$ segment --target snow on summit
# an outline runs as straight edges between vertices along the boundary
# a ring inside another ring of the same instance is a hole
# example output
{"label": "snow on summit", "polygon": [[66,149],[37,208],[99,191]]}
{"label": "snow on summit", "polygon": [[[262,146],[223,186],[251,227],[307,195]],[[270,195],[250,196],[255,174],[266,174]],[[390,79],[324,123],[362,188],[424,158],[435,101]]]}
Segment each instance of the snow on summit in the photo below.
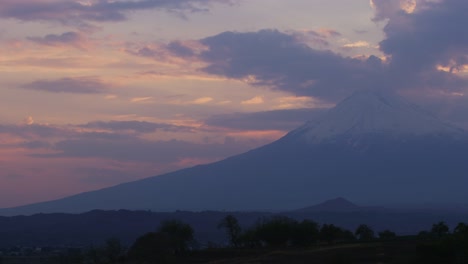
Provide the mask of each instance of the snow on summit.
{"label": "snow on summit", "polygon": [[442,135],[440,134],[461,135],[464,131],[451,125],[445,123],[402,98],[398,96],[386,94],[374,91],[360,91],[347,98],[328,111],[322,118],[317,121],[307,123],[303,126],[292,132],[292,134],[301,135],[309,142],[316,142],[344,135],[349,136],[371,134],[390,135],[394,136],[403,135]]}

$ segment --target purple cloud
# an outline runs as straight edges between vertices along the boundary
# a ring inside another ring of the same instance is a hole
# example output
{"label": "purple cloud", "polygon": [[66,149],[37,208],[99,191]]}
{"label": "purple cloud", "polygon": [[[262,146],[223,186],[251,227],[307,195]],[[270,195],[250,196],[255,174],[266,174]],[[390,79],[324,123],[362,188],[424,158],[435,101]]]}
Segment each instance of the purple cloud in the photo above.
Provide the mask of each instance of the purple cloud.
{"label": "purple cloud", "polygon": [[102,158],[121,161],[151,162],[161,164],[175,163],[181,160],[189,158],[206,159],[216,159],[233,155],[247,150],[253,146],[249,147],[250,143],[230,141],[229,140],[224,143],[201,144],[178,140],[160,141],[152,141],[129,136],[123,137],[118,140],[89,137],[77,139],[69,139],[57,142],[53,147],[57,154],[33,154],[34,157],[51,158],[59,157],[98,158]]}
{"label": "purple cloud", "polygon": [[103,93],[112,87],[108,84],[104,83],[95,77],[79,77],[77,78],[64,78],[57,80],[38,80],[28,84],[20,86],[25,89],[50,92],[53,93],[67,93],[88,94],[92,94]]}
{"label": "purple cloud", "polygon": [[[468,9],[468,2],[463,0],[447,0],[438,2],[421,2],[421,6],[415,12],[410,14],[403,12],[391,17],[384,29],[387,38],[380,43],[381,50],[391,57],[389,66],[389,75],[394,83],[402,88],[412,88],[416,87],[451,90],[462,90],[467,88],[468,84],[467,79],[453,74],[462,66],[468,64],[468,28],[462,25],[468,24],[468,17],[465,13]],[[445,67],[450,70],[446,72],[437,69],[438,65]]]}
{"label": "purple cloud", "polygon": [[192,127],[180,126],[164,123],[156,123],[141,121],[111,121],[107,122],[101,121],[94,121],[96,122],[91,122],[80,126],[80,127],[96,129],[105,129],[110,130],[115,132],[129,130],[140,133],[151,133],[156,131],[175,132],[192,132]]}
{"label": "purple cloud", "polygon": [[50,34],[43,37],[28,37],[28,41],[29,40],[36,43],[47,46],[62,46],[64,45],[73,46],[77,48],[84,48],[86,40],[86,39],[81,33],[73,32],[65,32],[65,33],[58,35],[54,34]]}
{"label": "purple cloud", "polygon": [[208,6],[213,3],[222,3],[229,4],[234,0],[145,0],[133,1],[129,0],[117,1],[93,1],[89,3],[82,3],[78,1],[66,0],[41,1],[29,0],[18,1],[14,0],[5,0],[0,3],[0,17],[9,18],[13,18],[25,21],[37,20],[50,21],[58,21],[65,24],[79,24],[84,21],[110,22],[117,21],[122,21],[127,19],[127,13],[132,11],[152,9],[159,9],[174,13],[187,12],[203,12],[208,11]]}
{"label": "purple cloud", "polygon": [[329,50],[320,50],[311,48],[294,36],[274,30],[263,30],[256,32],[241,33],[235,32],[227,32],[200,40],[209,48],[198,56],[209,65],[202,69],[204,72],[236,79],[243,79],[247,77],[255,77],[251,83],[255,85],[266,86],[300,95],[312,95],[327,98],[340,98],[347,94],[354,89],[372,88],[382,86],[383,65],[377,57],[372,56],[365,60],[356,59],[342,56]]}

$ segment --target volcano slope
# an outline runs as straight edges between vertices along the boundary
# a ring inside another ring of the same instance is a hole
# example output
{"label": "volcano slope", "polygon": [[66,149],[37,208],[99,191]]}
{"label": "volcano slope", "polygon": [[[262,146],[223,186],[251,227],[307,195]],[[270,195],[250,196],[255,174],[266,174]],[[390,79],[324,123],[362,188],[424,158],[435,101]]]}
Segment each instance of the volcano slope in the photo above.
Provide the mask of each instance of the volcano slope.
{"label": "volcano slope", "polygon": [[167,211],[184,210],[274,211],[295,209],[336,197],[344,197],[364,205],[420,205],[424,204],[459,205],[468,199],[468,139],[464,131],[439,120],[399,97],[365,91],[354,94],[331,109],[317,121],[308,123],[270,144],[212,164],[202,165],[112,187],[68,197],[63,199],[0,210],[0,214],[7,215],[59,212],[77,213],[97,209],[118,209]]}

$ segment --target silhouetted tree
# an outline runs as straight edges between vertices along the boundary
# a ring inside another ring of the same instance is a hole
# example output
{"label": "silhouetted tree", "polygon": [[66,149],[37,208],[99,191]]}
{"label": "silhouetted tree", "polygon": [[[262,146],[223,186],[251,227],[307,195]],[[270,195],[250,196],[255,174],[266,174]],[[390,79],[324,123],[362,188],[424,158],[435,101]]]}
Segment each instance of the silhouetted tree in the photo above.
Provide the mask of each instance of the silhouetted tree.
{"label": "silhouetted tree", "polygon": [[177,220],[169,220],[164,222],[163,222],[158,230],[158,233],[165,234],[170,240],[170,244],[173,248],[175,254],[179,254],[184,252],[188,250],[190,243],[194,242],[193,229],[190,225]]}
{"label": "silhouetted tree", "polygon": [[455,227],[454,231],[454,235],[455,234],[458,236],[462,236],[468,239],[468,225],[464,223],[460,223]]}
{"label": "silhouetted tree", "polygon": [[362,225],[358,226],[355,232],[355,236],[358,237],[356,238],[362,241],[366,241],[374,239],[374,231],[368,226],[364,224],[360,224]]}
{"label": "silhouetted tree", "polygon": [[341,228],[336,226],[332,224],[323,224],[321,228],[319,234],[320,240],[328,243],[331,244],[338,241],[349,241],[354,239],[353,233],[349,231],[341,229]]}
{"label": "silhouetted tree", "polygon": [[138,238],[135,242],[130,248],[128,252],[128,258],[137,263],[164,263],[168,261],[174,253],[174,249],[172,245],[171,246],[173,240],[170,238],[168,234],[157,232],[150,232]]}
{"label": "silhouetted tree", "polygon": [[255,228],[250,228],[246,230],[240,235],[239,242],[242,246],[250,248],[256,248],[261,247],[262,244],[259,237],[258,238],[257,229]]}
{"label": "silhouetted tree", "polygon": [[441,237],[448,234],[449,232],[449,228],[446,224],[445,222],[441,221],[441,222],[434,224],[433,225],[431,230],[431,234],[438,236],[436,237]]}
{"label": "silhouetted tree", "polygon": [[231,246],[238,247],[240,242],[239,240],[241,235],[242,231],[237,219],[232,215],[227,215],[226,217],[221,220],[218,226],[218,228],[222,228],[226,229],[226,232],[228,236]]}
{"label": "silhouetted tree", "polygon": [[176,256],[185,252],[189,249],[189,243],[193,242],[193,230],[191,226],[182,222],[175,220],[170,220],[162,223],[157,232],[150,232],[138,238],[128,251],[128,255],[129,259],[137,263],[166,263]]}
{"label": "silhouetted tree", "polygon": [[286,217],[282,216],[278,216],[266,221],[265,220],[256,226],[256,233],[259,239],[267,245],[274,247],[283,247],[288,245],[292,238],[292,235],[297,224],[296,220]]}
{"label": "silhouetted tree", "polygon": [[295,223],[292,235],[292,241],[291,241],[294,246],[308,246],[312,245],[318,241],[319,235],[319,224],[315,222],[308,220],[303,220],[303,221],[299,223]]}
{"label": "silhouetted tree", "polygon": [[380,239],[384,239],[384,240],[388,239],[392,239],[396,237],[396,236],[395,232],[393,232],[389,230],[385,230],[381,232],[379,232],[379,235],[378,233]]}
{"label": "silhouetted tree", "polygon": [[105,245],[104,248],[104,254],[108,263],[116,263],[120,260],[122,259],[124,253],[124,249],[119,239],[115,238],[112,238],[107,240]]}

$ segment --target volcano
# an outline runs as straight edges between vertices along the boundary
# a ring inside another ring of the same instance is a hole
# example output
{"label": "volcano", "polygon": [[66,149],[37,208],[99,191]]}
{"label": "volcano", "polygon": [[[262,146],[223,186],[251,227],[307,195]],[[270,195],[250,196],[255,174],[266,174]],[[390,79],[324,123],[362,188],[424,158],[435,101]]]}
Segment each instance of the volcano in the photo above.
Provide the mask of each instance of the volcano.
{"label": "volcano", "polygon": [[214,163],[194,167],[57,200],[0,210],[3,215],[61,212],[77,213],[97,209],[134,209],[162,211],[187,210],[193,211],[210,210],[249,211],[257,210],[262,211],[271,210],[276,211],[296,209],[337,197],[344,197],[363,205],[459,204],[468,200],[468,137],[465,131],[439,120],[401,97],[374,92],[365,91],[354,94],[332,108],[317,121],[309,122],[272,143],[239,155]]}

